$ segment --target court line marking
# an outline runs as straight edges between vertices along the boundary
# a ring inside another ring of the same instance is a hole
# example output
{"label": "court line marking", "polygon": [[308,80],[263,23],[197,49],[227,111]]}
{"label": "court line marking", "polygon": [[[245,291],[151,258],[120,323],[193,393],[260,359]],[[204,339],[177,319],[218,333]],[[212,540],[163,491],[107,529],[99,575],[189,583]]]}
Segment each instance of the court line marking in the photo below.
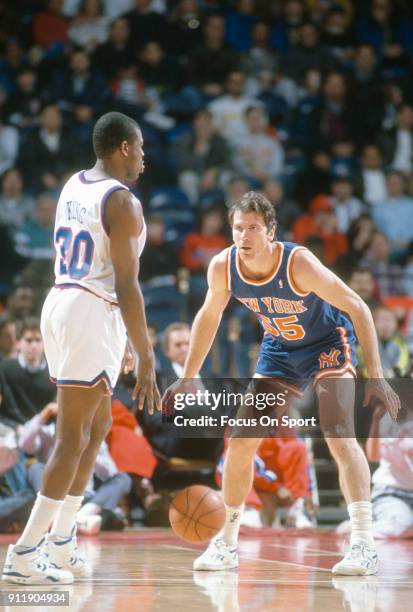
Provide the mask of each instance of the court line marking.
{"label": "court line marking", "polygon": [[[299,550],[300,554],[310,553],[320,553],[324,556],[335,556],[342,557],[344,553],[329,551],[321,549],[309,548],[305,547],[305,548]],[[391,559],[380,557],[379,561],[384,561],[394,563],[402,564],[413,565],[413,561],[404,560],[396,559]],[[266,546],[277,548],[283,548],[293,550],[297,550],[296,547],[290,545],[274,543],[271,543]]]}
{"label": "court line marking", "polygon": [[[318,571],[327,572],[331,573],[331,570],[329,569],[304,564],[285,561],[281,561],[259,558],[261,557],[249,556],[244,554],[240,554],[241,559],[244,559],[260,561],[268,563],[274,563],[292,566],[298,566],[302,568],[313,569]],[[194,549],[188,547],[173,545],[164,544],[160,544],[162,547],[178,549],[190,551],[195,552]]]}

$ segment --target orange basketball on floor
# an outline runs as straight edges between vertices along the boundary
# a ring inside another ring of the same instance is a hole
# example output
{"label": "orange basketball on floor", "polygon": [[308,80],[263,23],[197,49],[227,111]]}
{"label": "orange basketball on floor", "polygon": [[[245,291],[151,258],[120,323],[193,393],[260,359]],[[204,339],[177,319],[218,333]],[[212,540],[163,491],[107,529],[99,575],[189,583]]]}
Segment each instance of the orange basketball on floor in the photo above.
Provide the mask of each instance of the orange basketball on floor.
{"label": "orange basketball on floor", "polygon": [[174,498],[171,503],[169,511],[169,517],[170,523],[176,535],[185,540],[192,543],[208,541],[214,537],[222,528],[225,520],[225,507],[221,495],[215,491],[205,486],[199,485],[195,485],[186,488],[179,492]]}

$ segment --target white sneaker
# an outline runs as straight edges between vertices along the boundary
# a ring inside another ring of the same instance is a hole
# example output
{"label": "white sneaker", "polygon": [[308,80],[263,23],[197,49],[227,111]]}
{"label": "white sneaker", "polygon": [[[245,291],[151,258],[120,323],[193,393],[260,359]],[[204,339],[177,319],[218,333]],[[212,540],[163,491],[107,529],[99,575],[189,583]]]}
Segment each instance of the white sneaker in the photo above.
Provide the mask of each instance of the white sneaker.
{"label": "white sneaker", "polygon": [[2,581],[20,584],[69,584],[73,583],[73,574],[69,571],[61,570],[51,565],[39,547],[33,547],[29,548],[15,545],[9,545],[2,576]]}
{"label": "white sneaker", "polygon": [[58,569],[70,570],[75,578],[87,578],[91,576],[93,572],[91,567],[87,561],[79,555],[77,544],[76,532],[74,527],[71,537],[63,537],[56,535],[47,534],[43,547],[43,551],[50,563]]}
{"label": "white sneaker", "polygon": [[340,575],[363,575],[363,576],[376,574],[378,571],[378,557],[375,548],[360,542],[353,544],[343,559],[332,568],[332,573]]}
{"label": "white sneaker", "polygon": [[311,528],[315,526],[314,523],[307,514],[305,507],[305,502],[304,498],[298,498],[290,507],[287,512],[286,523],[287,526],[299,529]]}
{"label": "white sneaker", "polygon": [[211,541],[205,552],[193,562],[193,570],[219,571],[237,568],[238,566],[238,559],[237,548],[229,546],[222,538],[218,538]]}

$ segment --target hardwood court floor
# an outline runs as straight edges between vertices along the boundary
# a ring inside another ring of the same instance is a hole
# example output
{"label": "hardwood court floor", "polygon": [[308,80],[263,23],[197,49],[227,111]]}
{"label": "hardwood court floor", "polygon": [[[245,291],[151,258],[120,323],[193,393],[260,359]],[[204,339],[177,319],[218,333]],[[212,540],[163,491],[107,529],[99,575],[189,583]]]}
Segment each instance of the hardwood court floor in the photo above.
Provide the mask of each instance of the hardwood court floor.
{"label": "hardwood court floor", "polygon": [[[384,541],[377,543],[382,565],[378,577],[357,578],[332,576],[329,569],[341,556],[343,538],[315,531],[298,532],[265,529],[259,530],[243,528],[240,543],[240,570],[220,573],[192,571],[192,561],[202,547],[189,545],[179,540],[168,530],[145,530],[103,534],[92,538],[80,538],[80,548],[93,564],[95,573],[92,579],[82,581],[61,589],[70,591],[70,607],[0,607],[9,612],[35,610],[72,610],[89,612],[128,611],[150,612],[154,611],[177,612],[268,612],[276,610],[294,612],[309,610],[328,612],[348,610],[352,612],[406,612],[413,609],[413,541]],[[7,544],[16,541],[16,536],[0,536],[0,559],[3,564]],[[2,583],[0,589],[20,590],[27,588]],[[42,587],[30,587],[30,590],[46,590]]]}

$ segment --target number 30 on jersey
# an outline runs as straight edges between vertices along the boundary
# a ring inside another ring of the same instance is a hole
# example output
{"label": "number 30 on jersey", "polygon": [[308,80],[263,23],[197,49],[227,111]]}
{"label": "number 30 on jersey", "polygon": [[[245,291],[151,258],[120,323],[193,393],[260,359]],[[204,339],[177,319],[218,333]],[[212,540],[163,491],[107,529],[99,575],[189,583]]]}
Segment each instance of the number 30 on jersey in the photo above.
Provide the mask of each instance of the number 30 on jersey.
{"label": "number 30 on jersey", "polygon": [[55,243],[60,253],[60,275],[69,275],[71,279],[80,280],[87,276],[91,267],[94,249],[94,242],[89,232],[85,230],[80,231],[74,235],[72,229],[68,227],[61,226],[57,229],[55,237]]}

